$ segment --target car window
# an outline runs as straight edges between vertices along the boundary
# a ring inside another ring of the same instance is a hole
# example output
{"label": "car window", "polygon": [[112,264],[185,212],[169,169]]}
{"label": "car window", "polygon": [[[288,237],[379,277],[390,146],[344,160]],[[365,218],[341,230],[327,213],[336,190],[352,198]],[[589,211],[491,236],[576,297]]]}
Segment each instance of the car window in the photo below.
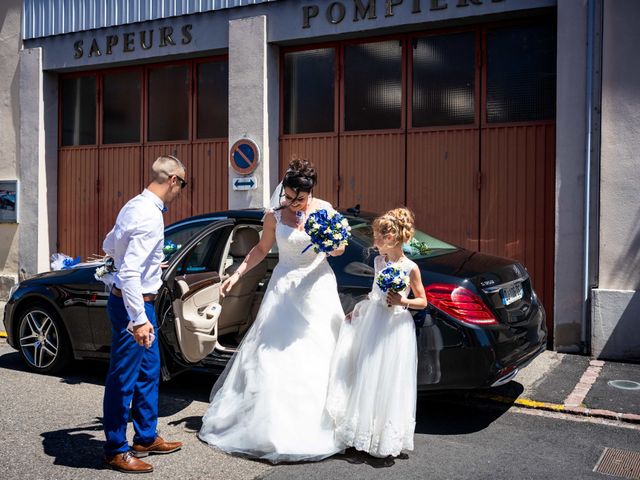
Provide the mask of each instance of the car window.
{"label": "car window", "polygon": [[[432,257],[441,255],[457,249],[457,247],[431,236],[422,231],[416,229],[414,236],[411,241],[403,246],[403,250],[406,256],[413,260]],[[364,247],[373,249],[373,231],[371,219],[359,217],[347,217],[350,223],[352,238]]]}
{"label": "car window", "polygon": [[180,225],[172,228],[170,227],[165,233],[164,249],[165,261],[169,261],[174,254],[187,243],[192,238],[206,226],[211,223],[212,219],[208,219],[202,221]]}
{"label": "car window", "polygon": [[182,274],[216,272],[218,271],[219,265],[216,261],[216,252],[222,247],[222,236],[226,229],[216,229],[197,243],[185,257],[181,262],[178,268],[178,272]]}

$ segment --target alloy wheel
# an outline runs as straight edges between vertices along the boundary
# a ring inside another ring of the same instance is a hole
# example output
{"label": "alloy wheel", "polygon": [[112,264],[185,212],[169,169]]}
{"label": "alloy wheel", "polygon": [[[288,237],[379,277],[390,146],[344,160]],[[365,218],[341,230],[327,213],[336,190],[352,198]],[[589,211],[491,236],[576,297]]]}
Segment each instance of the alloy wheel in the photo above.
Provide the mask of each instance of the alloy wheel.
{"label": "alloy wheel", "polygon": [[49,314],[42,310],[37,310],[33,309],[26,312],[21,321],[19,332],[19,342],[20,348],[25,358],[31,365],[37,369],[45,369],[54,363],[57,359],[60,346],[60,338],[58,330],[55,323]]}

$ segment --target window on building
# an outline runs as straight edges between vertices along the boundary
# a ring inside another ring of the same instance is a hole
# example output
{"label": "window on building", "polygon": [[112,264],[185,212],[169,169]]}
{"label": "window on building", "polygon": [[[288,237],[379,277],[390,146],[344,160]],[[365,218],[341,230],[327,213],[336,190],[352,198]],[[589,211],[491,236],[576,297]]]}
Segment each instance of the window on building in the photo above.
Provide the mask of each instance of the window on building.
{"label": "window on building", "polygon": [[128,143],[140,143],[141,94],[141,73],[138,69],[119,72],[103,75],[103,144]]}
{"label": "window on building", "polygon": [[324,48],[311,50],[285,53],[284,58],[284,109],[283,130],[285,134],[295,134],[329,132],[334,132],[335,76],[335,50],[331,48]]}
{"label": "window on building", "polygon": [[62,146],[91,145],[96,144],[96,76],[84,76],[80,77],[61,79],[62,111]]}
{"label": "window on building", "polygon": [[228,138],[228,64],[227,60],[213,62],[197,63],[197,138]]}
{"label": "window on building", "polygon": [[555,26],[551,24],[497,28],[487,32],[487,121],[492,123],[501,122],[534,121],[555,118],[556,90],[556,33]]}
{"label": "window on building", "polygon": [[150,69],[148,79],[148,141],[176,141],[189,139],[189,67],[185,65],[170,66]]}
{"label": "window on building", "polygon": [[471,124],[475,122],[475,32],[466,32],[455,34],[424,37],[414,39],[412,53],[412,127],[444,126],[448,125]]}
{"label": "window on building", "polygon": [[347,45],[344,50],[344,113],[345,131],[357,130],[397,129],[402,126],[401,118],[402,114],[402,42],[398,40]]}

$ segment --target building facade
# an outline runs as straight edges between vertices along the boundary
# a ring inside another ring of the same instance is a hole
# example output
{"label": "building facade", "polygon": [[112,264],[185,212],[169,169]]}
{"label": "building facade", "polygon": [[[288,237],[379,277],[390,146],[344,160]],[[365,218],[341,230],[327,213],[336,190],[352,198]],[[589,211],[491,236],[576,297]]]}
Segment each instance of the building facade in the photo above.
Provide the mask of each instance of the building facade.
{"label": "building facade", "polygon": [[[17,222],[0,223],[0,254],[5,284],[47,268],[52,251],[84,256],[100,253],[100,244],[121,206],[146,184],[149,164],[161,153],[175,154],[187,165],[190,187],[168,214],[167,223],[192,215],[223,209],[265,206],[291,157],[310,158],[319,169],[318,195],[343,208],[359,204],[363,210],[378,211],[405,204],[416,212],[418,227],[464,248],[517,259],[525,265],[544,304],[554,349],[611,358],[640,358],[640,335],[633,335],[638,308],[637,218],[640,204],[634,192],[640,72],[631,59],[640,8],[632,0],[346,0],[338,1],[246,0],[228,1],[26,0],[8,5],[3,29],[14,33],[1,43],[4,122],[2,178],[17,181]],[[248,140],[254,148],[242,150]]]}

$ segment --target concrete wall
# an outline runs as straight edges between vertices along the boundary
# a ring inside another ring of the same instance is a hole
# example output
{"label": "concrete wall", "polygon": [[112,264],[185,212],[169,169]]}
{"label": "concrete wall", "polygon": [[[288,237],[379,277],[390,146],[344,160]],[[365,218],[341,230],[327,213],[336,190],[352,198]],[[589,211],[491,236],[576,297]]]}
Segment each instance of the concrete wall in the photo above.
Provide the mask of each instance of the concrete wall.
{"label": "concrete wall", "polygon": [[555,349],[562,352],[579,352],[581,348],[581,310],[583,303],[581,295],[583,270],[583,239],[584,169],[586,126],[585,112],[586,104],[586,39],[587,19],[586,0],[563,0],[557,4],[557,77],[556,204],[554,343]]}
{"label": "concrete wall", "polygon": [[[21,47],[20,29],[21,13],[21,0],[6,0],[0,3],[0,153],[0,180],[13,180],[18,178],[17,166],[18,162],[17,154],[19,147],[19,75],[18,71],[19,59],[18,55]],[[0,302],[6,300],[8,290],[17,278],[18,270],[18,257],[19,225],[2,223],[0,227]]]}
{"label": "concrete wall", "polygon": [[21,180],[20,187],[21,208],[20,219],[20,245],[19,260],[20,270],[29,275],[49,270],[50,262],[49,258],[54,246],[56,236],[57,188],[57,89],[56,76],[43,73],[42,68],[42,60],[43,52],[41,48],[23,49],[20,53],[20,140],[18,174]]}
{"label": "concrete wall", "polygon": [[640,2],[632,0],[618,0],[604,3],[603,32],[602,136],[601,145],[601,187],[600,288],[635,290],[640,288],[640,84],[640,64],[637,60],[637,46],[640,42]]}
{"label": "concrete wall", "polygon": [[272,98],[278,89],[272,86],[277,84],[277,48],[267,44],[267,16],[259,16],[229,21],[229,77],[236,80],[229,83],[229,146],[230,148],[240,139],[249,139],[257,145],[260,157],[255,171],[250,175],[257,179],[257,189],[242,191],[233,191],[234,179],[243,178],[230,167],[229,171],[229,208],[268,207],[271,193],[273,175],[278,169],[277,114],[269,116],[270,109],[278,102]]}
{"label": "concrete wall", "polygon": [[640,42],[640,2],[633,0],[604,1],[603,23],[602,122],[601,159],[599,291],[594,292],[593,313],[593,355],[605,358],[640,358],[640,254],[640,64],[637,60],[637,46]]}

